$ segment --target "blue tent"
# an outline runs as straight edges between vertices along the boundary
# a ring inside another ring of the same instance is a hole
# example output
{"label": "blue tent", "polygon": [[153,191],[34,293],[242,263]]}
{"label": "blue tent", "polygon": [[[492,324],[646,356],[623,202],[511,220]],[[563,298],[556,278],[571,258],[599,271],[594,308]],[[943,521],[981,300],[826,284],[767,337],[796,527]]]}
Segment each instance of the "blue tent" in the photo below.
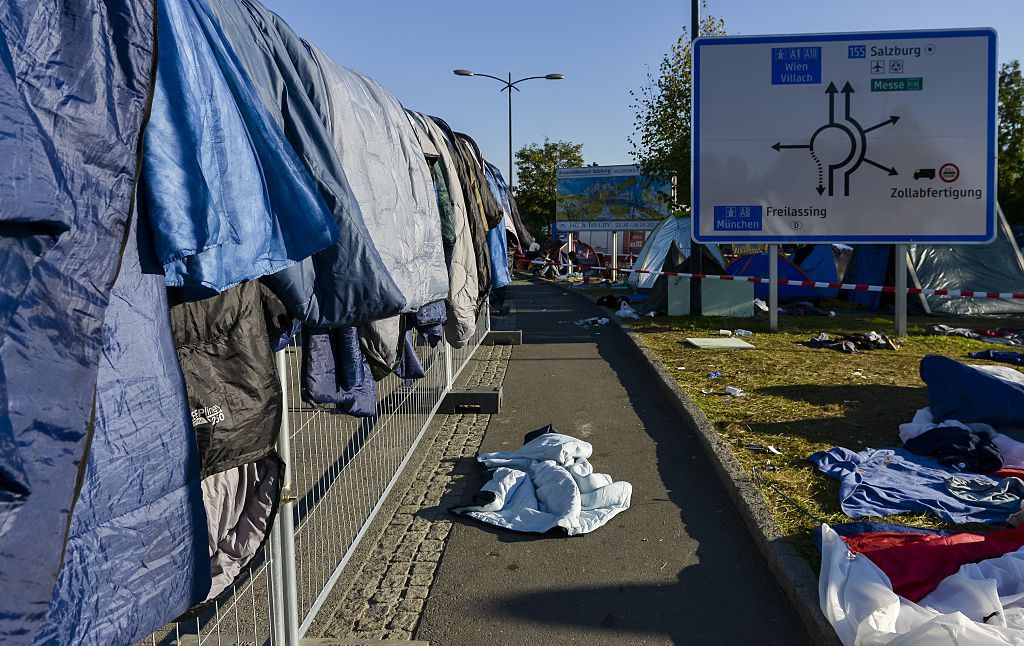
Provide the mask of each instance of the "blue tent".
{"label": "blue tent", "polygon": [[[856,245],[853,258],[844,276],[844,282],[855,284],[878,285],[887,285],[886,281],[893,264],[891,257],[891,247],[884,245]],[[852,303],[868,307],[873,310],[880,307],[882,292],[850,291],[846,292],[848,300]]]}
{"label": "blue tent", "polygon": [[[799,264],[804,273],[816,282],[825,282],[834,283],[841,282],[836,262],[836,253],[831,245],[815,245],[811,251]],[[836,298],[840,291],[836,289],[815,289],[815,296],[819,298]]]}
{"label": "blue tent", "polygon": [[[768,278],[769,272],[769,255],[765,253],[757,253],[740,257],[731,263],[726,269],[729,274],[735,276],[746,276]],[[778,260],[778,279],[783,280],[809,281],[813,280],[798,266],[780,256]],[[778,293],[780,299],[803,299],[814,298],[820,295],[814,288],[786,286],[780,286]],[[769,285],[763,283],[757,283],[754,290],[756,298],[764,299],[768,298]]]}

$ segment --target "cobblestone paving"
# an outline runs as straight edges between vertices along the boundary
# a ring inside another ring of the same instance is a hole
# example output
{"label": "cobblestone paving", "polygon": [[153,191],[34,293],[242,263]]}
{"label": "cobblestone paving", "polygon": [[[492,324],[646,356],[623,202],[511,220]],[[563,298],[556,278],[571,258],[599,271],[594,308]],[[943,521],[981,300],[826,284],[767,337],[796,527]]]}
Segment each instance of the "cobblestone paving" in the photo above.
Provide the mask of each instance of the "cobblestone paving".
{"label": "cobblestone paving", "polygon": [[[451,527],[447,511],[463,494],[461,479],[469,472],[489,421],[489,415],[467,414],[463,415],[437,415],[416,451],[423,459],[410,462],[405,475],[392,492],[388,504],[381,510],[364,542],[374,541],[371,548],[361,550],[347,566],[349,585],[333,595],[320,614],[323,619],[314,624],[310,634],[339,639],[411,639],[417,626]],[[502,384],[513,346],[482,346],[466,369],[465,387],[488,387]]]}

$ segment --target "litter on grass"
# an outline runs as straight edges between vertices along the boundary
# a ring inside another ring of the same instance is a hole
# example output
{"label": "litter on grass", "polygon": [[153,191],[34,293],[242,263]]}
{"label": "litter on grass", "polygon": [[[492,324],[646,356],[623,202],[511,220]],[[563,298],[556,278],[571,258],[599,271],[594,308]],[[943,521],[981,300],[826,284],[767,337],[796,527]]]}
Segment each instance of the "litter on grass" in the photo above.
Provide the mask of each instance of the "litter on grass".
{"label": "litter on grass", "polygon": [[733,338],[687,338],[685,342],[694,347],[701,349],[738,349],[746,350],[756,348],[753,345],[741,339]]}

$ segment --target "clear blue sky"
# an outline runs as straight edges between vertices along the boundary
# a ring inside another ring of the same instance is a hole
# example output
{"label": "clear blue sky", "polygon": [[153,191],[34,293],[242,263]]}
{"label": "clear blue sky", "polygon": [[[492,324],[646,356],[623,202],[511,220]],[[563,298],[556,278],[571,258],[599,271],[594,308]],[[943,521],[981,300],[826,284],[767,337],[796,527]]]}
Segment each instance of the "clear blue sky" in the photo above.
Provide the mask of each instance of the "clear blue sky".
{"label": "clear blue sky", "polygon": [[[459,0],[414,1],[264,0],[265,5],[285,18],[299,34],[318,45],[341,64],[359,70],[387,86],[407,107],[443,117],[456,129],[470,133],[480,144],[486,157],[505,171],[507,166],[507,105],[498,83],[490,79],[455,77],[450,70],[460,67],[504,77],[509,71],[517,78],[554,72],[565,73],[566,81],[529,80],[514,97],[514,147],[549,138],[583,143],[585,161],[606,164],[631,163],[627,138],[632,132],[633,116],[629,91],[640,87],[690,21],[688,0],[565,0],[494,2]],[[999,32],[999,60],[1024,59],[1024,0],[710,0],[710,13],[724,18],[729,34],[765,34],[994,26]]]}

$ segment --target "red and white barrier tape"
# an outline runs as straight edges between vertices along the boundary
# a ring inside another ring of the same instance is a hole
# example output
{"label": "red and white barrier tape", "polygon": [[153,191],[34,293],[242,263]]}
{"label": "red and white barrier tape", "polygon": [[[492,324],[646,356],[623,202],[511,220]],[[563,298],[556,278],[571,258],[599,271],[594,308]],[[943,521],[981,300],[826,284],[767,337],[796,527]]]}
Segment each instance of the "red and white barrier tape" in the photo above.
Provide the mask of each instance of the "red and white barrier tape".
{"label": "red and white barrier tape", "polygon": [[[906,293],[912,295],[962,297],[1020,300],[1024,298],[1024,293],[968,290],[955,290],[924,288],[907,288]],[[869,292],[895,293],[896,287],[890,286],[788,280],[780,279],[776,283],[787,286]],[[697,274],[691,273],[615,268],[616,272],[660,275],[689,278],[745,282],[767,284],[771,281],[767,278],[740,276]],[[612,271],[612,267],[585,267],[581,265],[574,265],[589,270]],[[568,267],[555,263],[550,263],[546,266]]]}

